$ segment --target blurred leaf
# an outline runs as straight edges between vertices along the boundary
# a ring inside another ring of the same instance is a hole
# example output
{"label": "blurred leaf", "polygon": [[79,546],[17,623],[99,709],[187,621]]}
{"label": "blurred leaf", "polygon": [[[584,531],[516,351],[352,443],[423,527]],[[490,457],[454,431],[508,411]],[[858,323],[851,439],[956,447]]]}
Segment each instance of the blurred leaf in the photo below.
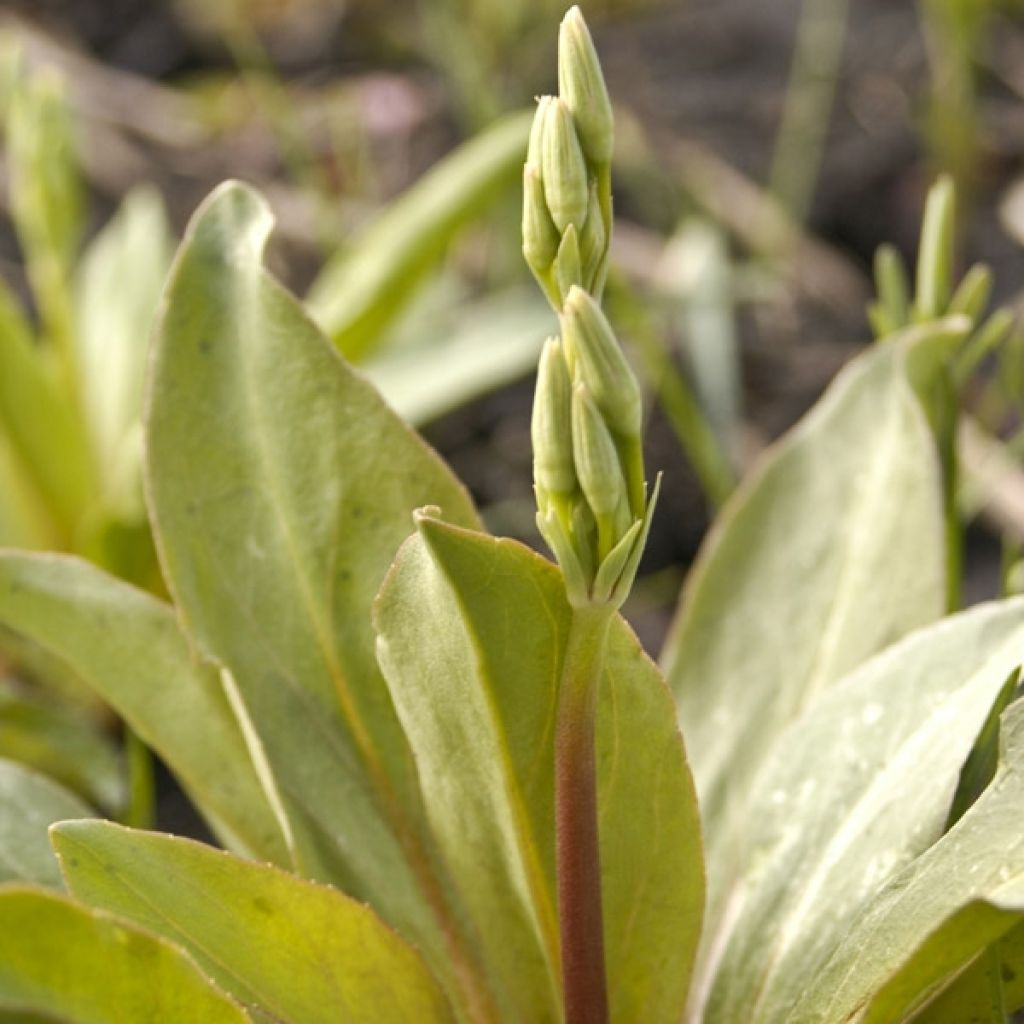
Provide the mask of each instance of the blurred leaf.
{"label": "blurred leaf", "polygon": [[0,429],[0,547],[46,548],[57,543],[57,538],[48,513],[36,489],[26,477],[23,463],[14,453],[5,432]]}
{"label": "blurred leaf", "polygon": [[193,641],[223,665],[236,708],[252,722],[291,835],[300,873],[334,882],[357,899],[369,900],[382,916],[422,950],[430,965],[453,985],[473,983],[472,953],[434,866],[412,757],[376,663],[369,611],[374,594],[409,527],[412,509],[427,503],[441,504],[458,522],[475,526],[477,518],[463,489],[438,459],[390,410],[367,383],[349,370],[292,297],[264,272],[260,258],[272,222],[266,204],[248,188],[229,182],[205,201],[189,227],[170,280],[154,355],[147,442],[151,508],[167,581]]}
{"label": "blurred leaf", "polygon": [[1024,648],[1024,600],[982,606],[922,629],[873,659],[819,699],[807,715],[783,736],[772,757],[763,765],[747,811],[740,855],[745,868],[729,895],[725,946],[709,1004],[707,1023],[803,1021],[793,1010],[835,949],[842,947],[857,913],[910,862],[942,837],[963,765]]}
{"label": "blurred leaf", "polygon": [[69,544],[78,520],[94,499],[89,451],[69,395],[63,391],[43,348],[36,344],[30,327],[8,287],[0,280],[0,428],[17,460],[17,471],[36,496],[37,514],[46,517],[37,527],[56,545]]}
{"label": "blurred leaf", "polygon": [[185,953],[173,945],[106,914],[86,908],[57,895],[27,887],[1,887],[0,892],[0,1004],[1,1008],[79,1024],[110,1024],[114,1021],[145,1021],[149,1024],[181,1024],[184,1020],[209,1024],[250,1024],[248,1015],[208,980]]}
{"label": "blurred leaf", "polygon": [[442,991],[414,952],[367,908],[329,887],[304,881],[275,868],[247,862],[199,843],[170,836],[131,830],[109,823],[77,821],[55,827],[52,838],[71,891],[81,900],[128,919],[186,948],[209,976],[243,1004],[257,1004],[282,1024],[333,1024],[340,1021],[392,1024],[450,1022],[452,1018]]}
{"label": "blurred leaf", "polygon": [[126,798],[124,774],[116,745],[79,710],[43,697],[28,689],[21,693],[0,680],[0,755],[20,762],[48,776],[113,814],[119,813]]}
{"label": "blurred leaf", "polygon": [[[554,874],[553,735],[556,694],[570,618],[561,577],[548,563],[519,544],[466,531],[421,514],[418,535],[404,545],[376,603],[379,657],[419,767],[431,824],[472,914],[493,970],[505,983],[505,1020],[560,1021],[558,933]],[[612,628],[598,712],[597,743],[607,959],[612,1020],[617,1022],[676,1022],[680,1018],[699,931],[703,897],[699,818],[668,691],[622,621]]]}
{"label": "blurred leaf", "polygon": [[418,426],[534,371],[545,336],[558,328],[549,307],[532,288],[529,293],[517,291],[475,303],[460,316],[459,322],[439,336],[426,339],[414,349],[392,349],[365,364],[364,371],[392,407],[408,422]]}
{"label": "blurred leaf", "polygon": [[414,293],[422,278],[438,260],[455,234],[503,190],[514,186],[521,172],[532,116],[531,110],[506,117],[438,162],[433,168],[367,226],[344,251],[328,263],[310,289],[307,302],[314,317],[347,358],[360,361],[378,346],[385,331]]}
{"label": "blurred leaf", "polygon": [[82,189],[76,165],[71,119],[64,95],[63,82],[51,72],[42,72],[18,83],[9,107],[7,130],[7,151],[10,208],[36,302],[47,336],[63,351],[70,345],[72,333],[69,275],[83,227]]}
{"label": "blurred leaf", "polygon": [[680,718],[701,800],[713,889],[728,876],[736,829],[760,766],[783,732],[822,692],[860,662],[915,627],[937,618],[943,611],[944,550],[939,471],[933,439],[909,378],[921,375],[960,336],[940,325],[906,333],[886,346],[867,351],[843,371],[814,410],[773,449],[735,495],[716,524],[687,581],[683,602],[662,654],[666,675],[677,696]]}
{"label": "blurred leaf", "polygon": [[128,193],[116,214],[85,251],[77,274],[77,364],[81,397],[104,482],[104,499],[116,517],[130,522],[144,518],[141,483],[141,420],[145,370],[154,315],[171,257],[170,232],[159,193],[145,186]]}
{"label": "blurred leaf", "polygon": [[0,758],[0,882],[25,881],[60,889],[65,886],[49,843],[47,829],[54,822],[70,818],[90,817],[93,812],[75,796],[45,777],[15,762]]}
{"label": "blurred leaf", "polygon": [[807,981],[793,1021],[845,1021],[852,1018],[873,1024],[902,1020],[925,1003],[989,946],[1014,929],[1024,915],[1024,845],[1020,841],[1020,809],[1024,802],[1024,702],[1018,701],[1004,713],[1001,761],[993,783],[953,829],[895,877],[846,931],[846,936],[823,970]]}
{"label": "blurred leaf", "polygon": [[253,856],[288,865],[290,860],[279,826],[250,757],[247,742],[224,693],[216,670],[195,660],[181,634],[173,611],[161,602],[71,556],[0,553],[0,625],[40,647],[97,692],[124,717],[134,731],[166,761],[222,840],[232,847]]}

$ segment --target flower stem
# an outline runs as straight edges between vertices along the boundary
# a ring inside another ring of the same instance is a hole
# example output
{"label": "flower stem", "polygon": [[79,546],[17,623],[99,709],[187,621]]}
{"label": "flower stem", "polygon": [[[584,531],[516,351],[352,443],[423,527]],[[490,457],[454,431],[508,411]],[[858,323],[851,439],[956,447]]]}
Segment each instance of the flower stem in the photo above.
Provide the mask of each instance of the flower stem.
{"label": "flower stem", "polygon": [[573,608],[558,700],[555,759],[556,848],[565,1024],[608,1024],[608,1008],[604,956],[600,857],[599,853],[595,748],[595,725],[598,687],[602,671],[608,627],[614,613],[608,606]]}

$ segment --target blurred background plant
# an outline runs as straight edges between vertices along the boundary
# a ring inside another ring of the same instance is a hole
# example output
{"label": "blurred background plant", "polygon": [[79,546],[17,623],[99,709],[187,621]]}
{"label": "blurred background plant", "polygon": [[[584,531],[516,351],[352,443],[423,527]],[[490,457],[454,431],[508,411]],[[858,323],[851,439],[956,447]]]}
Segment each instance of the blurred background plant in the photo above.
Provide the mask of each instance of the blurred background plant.
{"label": "blurred background plant", "polygon": [[[530,374],[554,318],[528,276],[519,251],[520,171],[535,95],[553,89],[553,33],[565,4],[487,0],[78,0],[10,1],[0,10],[3,209],[0,247],[0,544],[73,551],[159,593],[161,585],[143,512],[138,420],[149,325],[176,236],[199,199],[225,176],[251,180],[271,199],[281,230],[270,259],[349,360],[359,363],[405,417],[423,429],[470,486],[491,529],[540,545],[533,523],[529,438]],[[1024,5],[1017,0],[603,0],[585,5],[616,107],[616,236],[605,306],[650,396],[646,464],[667,473],[641,577],[625,611],[651,649],[657,648],[671,604],[712,512],[728,498],[762,448],[794,422],[856,350],[914,315],[914,297],[898,283],[917,262],[918,228],[927,190],[941,171],[957,186],[941,239],[950,285],[933,317],[956,305],[953,282],[970,283],[969,314],[1000,310],[976,328],[952,371],[945,438],[951,536],[963,558],[950,603],[968,603],[1004,588],[1019,589],[1024,528],[1024,341],[1013,325],[1024,231]],[[0,754],[54,775],[104,810],[141,821],[149,814],[145,757],[129,738],[129,772],[117,725],[59,670],[9,646],[0,689]],[[868,323],[875,265],[880,293]],[[961,269],[985,262],[992,276]]]}

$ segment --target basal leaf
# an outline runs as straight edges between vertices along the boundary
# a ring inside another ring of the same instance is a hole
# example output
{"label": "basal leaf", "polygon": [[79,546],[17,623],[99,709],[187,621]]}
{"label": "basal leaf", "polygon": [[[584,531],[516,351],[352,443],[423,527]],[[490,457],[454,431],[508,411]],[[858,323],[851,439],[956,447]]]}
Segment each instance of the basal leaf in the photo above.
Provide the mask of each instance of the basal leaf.
{"label": "basal leaf", "polygon": [[69,707],[34,688],[13,688],[0,677],[0,753],[44,774],[113,814],[119,813],[126,799],[124,771],[116,744],[81,708]]}
{"label": "basal leaf", "polygon": [[[549,564],[520,545],[444,524],[429,515],[419,516],[419,534],[404,545],[377,603],[378,654],[418,762],[432,827],[478,927],[491,969],[502,977],[507,1020],[560,1021],[553,823],[553,735],[556,692],[569,621],[562,579]],[[666,690],[627,628],[620,621],[612,630],[598,713],[599,794],[611,1016],[617,1024],[679,1020],[700,923],[703,894],[699,828],[693,791]]]}
{"label": "basal leaf", "polygon": [[114,217],[89,246],[81,261],[76,284],[77,329],[75,333],[79,391],[103,478],[104,496],[111,512],[130,522],[144,517],[141,488],[141,424],[145,370],[154,316],[171,257],[171,240],[160,194],[148,188],[138,188],[127,195]]}
{"label": "basal leaf", "polygon": [[845,940],[852,919],[904,867],[942,836],[963,763],[1024,646],[1024,600],[984,606],[942,621],[911,636],[870,661],[822,698],[802,721],[786,732],[775,754],[764,764],[745,819],[745,834],[738,854],[744,869],[728,895],[727,923],[711,945],[724,946],[706,1014],[707,1023],[793,1021],[792,1010],[833,952]]}
{"label": "basal leaf", "polygon": [[245,1011],[217,988],[180,949],[121,920],[39,889],[0,886],[0,1011],[14,1011],[77,1024],[110,1024],[114,1021],[145,1021],[149,1024],[182,1024],[185,1020],[210,1024],[250,1024]]}
{"label": "basal leaf", "polygon": [[68,394],[61,390],[53,365],[33,336],[30,328],[13,295],[4,283],[0,280],[0,431],[6,438],[20,474],[31,489],[42,531],[52,545],[70,544],[78,519],[93,500],[90,452]]}
{"label": "basal leaf", "polygon": [[33,882],[55,888],[63,888],[63,882],[48,841],[47,830],[51,823],[65,819],[88,817],[93,812],[72,794],[45,777],[15,762],[0,758],[0,882],[19,881]]}
{"label": "basal leaf", "polygon": [[107,822],[70,822],[53,828],[53,841],[72,894],[88,903],[124,917],[185,947],[209,976],[244,1005],[255,1004],[282,1024],[334,1024],[339,1021],[372,1024],[449,1022],[453,1019],[441,990],[416,953],[381,922],[371,910],[327,886],[304,881],[275,868],[251,863],[193,841],[127,829]]}
{"label": "basal leaf", "polygon": [[284,864],[291,860],[280,830],[254,770],[245,741],[224,694],[216,672],[193,658],[171,611],[165,604],[81,561],[72,557],[9,552],[0,554],[0,625],[62,664],[107,701],[126,719],[136,733],[167,762],[224,841],[243,852]]}
{"label": "basal leaf", "polygon": [[766,456],[760,467],[735,494],[712,531],[689,578],[682,605],[661,659],[676,697],[705,822],[713,904],[730,870],[736,829],[742,827],[743,806],[762,763],[783,730],[827,688],[857,664],[912,629],[943,613],[944,543],[939,466],[931,433],[910,379],[958,337],[958,325],[940,324],[866,352],[840,374],[816,408]]}
{"label": "basal leaf", "polygon": [[357,361],[369,353],[380,341],[386,328],[394,321],[431,265],[441,256],[457,230],[477,216],[484,205],[518,180],[533,114],[524,112],[504,119],[439,162],[436,166],[365,228],[335,259],[328,263],[310,290],[308,301],[314,316],[345,356]]}
{"label": "basal leaf", "polygon": [[299,873],[335,882],[352,895],[365,900],[426,953],[431,965],[471,982],[470,953],[431,860],[413,759],[376,663],[370,613],[372,598],[409,527],[411,510],[425,503],[442,504],[460,523],[475,524],[477,518],[463,489],[439,460],[341,359],[294,299],[265,273],[260,260],[272,219],[263,201],[247,187],[230,183],[216,191],[194,216],[172,272],[156,337],[147,426],[149,496],[163,567],[186,628],[198,646],[224,666],[226,679],[259,742],[293,840]]}
{"label": "basal leaf", "polygon": [[987,947],[1014,932],[1024,916],[1024,848],[1020,828],[1020,809],[1024,804],[1024,702],[1018,701],[1004,713],[1000,764],[992,784],[950,832],[897,875],[857,919],[825,967],[808,985],[792,1020],[831,1022],[854,1020],[881,1024],[904,1020],[932,998]]}

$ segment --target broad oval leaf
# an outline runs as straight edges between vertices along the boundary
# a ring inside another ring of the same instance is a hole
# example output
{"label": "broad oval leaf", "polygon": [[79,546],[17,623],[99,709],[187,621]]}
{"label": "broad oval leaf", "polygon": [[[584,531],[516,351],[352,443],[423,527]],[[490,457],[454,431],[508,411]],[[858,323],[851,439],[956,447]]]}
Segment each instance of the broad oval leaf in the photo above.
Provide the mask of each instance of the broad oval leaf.
{"label": "broad oval leaf", "polygon": [[1000,762],[994,781],[949,833],[896,876],[859,917],[822,971],[809,982],[793,1017],[794,1023],[863,1021],[878,1024],[907,1019],[990,945],[1014,930],[1024,918],[1024,845],[1021,841],[1020,810],[1024,803],[1024,702],[1018,701],[1004,712]]}
{"label": "broad oval leaf", "polygon": [[55,859],[49,845],[47,829],[53,823],[64,819],[88,817],[93,813],[81,800],[45,777],[14,762],[0,758],[0,882],[19,881],[32,882],[58,889],[63,888],[63,882]]}
{"label": "broad oval leaf", "polygon": [[213,984],[181,949],[122,920],[36,888],[0,886],[0,1011],[15,1011],[78,1024],[109,1024],[113,1021],[145,1021],[154,1024],[180,1024],[184,1021],[200,1021],[204,1024],[251,1024],[246,1012]]}
{"label": "broad oval leaf", "polygon": [[278,823],[252,763],[245,739],[226,699],[216,672],[193,657],[170,609],[164,603],[78,559],[69,556],[0,552],[0,625],[60,663],[117,710],[141,738],[157,752],[172,769],[222,840],[238,851],[289,865],[290,856]]}
{"label": "broad oval leaf", "polygon": [[282,1024],[361,1024],[427,1024],[453,1021],[445,996],[416,953],[366,908],[327,886],[308,882],[273,867],[251,863],[199,843],[170,836],[132,830],[106,822],[68,822],[52,829],[53,842],[72,893],[85,902],[126,918],[184,947],[219,985],[245,1005],[256,1005]]}
{"label": "broad oval leaf", "polygon": [[960,333],[960,324],[952,321],[921,329],[864,353],[841,373],[812,412],[768,454],[758,470],[740,487],[714,526],[687,581],[683,602],[661,657],[666,677],[675,694],[705,821],[712,900],[728,875],[736,829],[742,826],[743,807],[761,764],[783,730],[824,690],[867,657],[943,613],[944,539],[939,466],[931,431],[910,379],[923,374]]}
{"label": "broad oval leaf", "polygon": [[[379,657],[417,759],[432,826],[476,923],[493,970],[502,976],[507,1020],[560,1021],[553,818],[553,732],[557,688],[570,618],[561,577],[551,565],[521,545],[460,529],[421,513],[418,533],[403,546],[375,606]],[[692,785],[667,689],[621,620],[613,625],[599,700],[597,742],[606,947],[612,1020],[619,1024],[679,1020],[700,925],[704,889],[699,823]]]}
{"label": "broad oval leaf", "polygon": [[466,493],[433,452],[401,422],[367,383],[348,368],[295,300],[262,269],[262,253],[271,225],[270,211],[255,192],[230,182],[216,190],[195,215],[176,258],[156,335],[147,424],[148,492],[162,564],[184,624],[197,646],[225,667],[225,679],[259,743],[295,849],[298,872],[337,884],[356,898],[370,900],[381,916],[424,950],[432,967],[449,974],[453,985],[474,985],[473,955],[432,860],[413,760],[376,662],[370,616],[372,598],[408,529],[411,510],[425,503],[442,503],[461,524],[478,522]]}
{"label": "broad oval leaf", "polygon": [[766,762],[746,814],[746,834],[739,852],[743,869],[727,900],[726,924],[712,944],[725,946],[706,1014],[708,1023],[796,1021],[793,1010],[835,949],[844,942],[852,920],[897,873],[942,836],[963,765],[990,710],[1024,649],[1024,604],[1023,600],[978,607],[919,631],[873,659],[820,699],[803,720],[786,732],[775,754]]}

